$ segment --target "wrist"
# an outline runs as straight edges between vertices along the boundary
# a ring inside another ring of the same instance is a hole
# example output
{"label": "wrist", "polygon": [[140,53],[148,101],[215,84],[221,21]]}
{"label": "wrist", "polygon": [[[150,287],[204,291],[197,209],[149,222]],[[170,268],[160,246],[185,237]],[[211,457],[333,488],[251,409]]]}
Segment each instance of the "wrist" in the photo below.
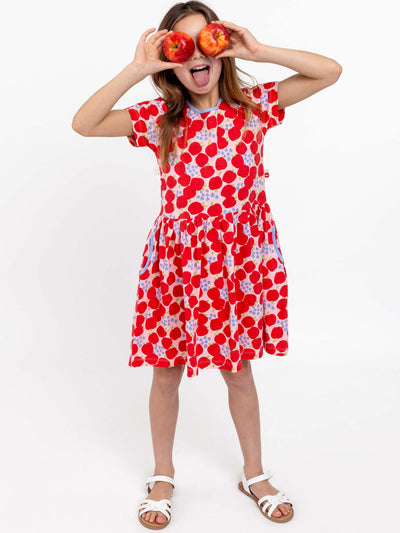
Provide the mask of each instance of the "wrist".
{"label": "wrist", "polygon": [[143,64],[139,63],[135,61],[132,61],[127,67],[128,71],[137,79],[143,79],[147,77],[148,73],[145,69]]}
{"label": "wrist", "polygon": [[269,62],[269,52],[270,48],[269,45],[268,45],[260,43],[259,44],[256,50],[253,55],[253,61],[258,62]]}

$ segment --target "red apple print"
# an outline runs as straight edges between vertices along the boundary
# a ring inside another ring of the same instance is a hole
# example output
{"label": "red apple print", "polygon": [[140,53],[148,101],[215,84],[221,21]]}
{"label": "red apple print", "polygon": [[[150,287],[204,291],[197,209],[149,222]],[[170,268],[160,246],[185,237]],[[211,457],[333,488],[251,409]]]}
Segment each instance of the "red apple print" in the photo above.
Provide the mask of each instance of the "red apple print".
{"label": "red apple print", "polygon": [[272,272],[277,269],[278,264],[277,260],[274,258],[267,261],[267,267],[268,271]]}
{"label": "red apple print", "polygon": [[197,364],[199,368],[203,369],[209,366],[210,366],[210,360],[208,358],[204,357],[200,357]]}
{"label": "red apple print", "polygon": [[278,342],[276,346],[277,351],[281,352],[285,352],[288,348],[288,342],[284,340],[282,340]]}
{"label": "red apple print", "polygon": [[280,271],[278,273],[277,271],[274,277],[274,282],[277,284],[285,283],[283,282],[286,280],[286,276],[284,272]]}
{"label": "red apple print", "polygon": [[231,183],[237,180],[237,174],[231,170],[227,170],[223,175],[223,179],[224,183]]}
{"label": "red apple print", "polygon": [[217,120],[215,116],[208,116],[206,120],[207,129],[210,130],[211,130],[217,127]]}
{"label": "red apple print", "polygon": [[229,138],[233,141],[237,140],[241,136],[241,132],[239,128],[234,127],[229,130],[228,133]]}
{"label": "red apple print", "polygon": [[245,143],[243,142],[242,142],[238,144],[236,148],[237,153],[242,154],[243,154],[247,151],[247,147]]}
{"label": "red apple print", "polygon": [[281,327],[277,326],[278,327],[274,327],[271,332],[271,336],[273,339],[277,339],[282,337],[283,331]]}
{"label": "red apple print", "polygon": [[188,207],[189,212],[194,215],[199,213],[203,210],[203,206],[198,202],[192,202]]}
{"label": "red apple print", "polygon": [[286,320],[288,316],[288,313],[286,307],[285,309],[281,309],[278,313],[278,318],[281,320]]}
{"label": "red apple print", "polygon": [[278,300],[279,296],[279,294],[277,290],[273,289],[272,290],[268,290],[266,294],[266,297],[268,301],[276,302]]}
{"label": "red apple print", "polygon": [[235,119],[237,115],[237,111],[236,109],[227,107],[228,108],[224,109],[225,115],[226,118]]}
{"label": "red apple print", "polygon": [[[192,126],[196,131],[200,131],[202,129],[203,125],[203,121],[201,120],[195,120],[192,122]],[[194,143],[197,144],[199,143]]]}
{"label": "red apple print", "polygon": [[215,162],[215,166],[216,170],[221,170],[227,167],[227,162],[225,158],[220,157],[218,158],[217,158]]}
{"label": "red apple print", "polygon": [[272,313],[268,313],[265,317],[265,321],[268,327],[269,326],[273,326],[275,324],[276,320],[276,316]]}
{"label": "red apple print", "polygon": [[220,189],[222,185],[222,181],[220,177],[219,176],[215,176],[209,180],[209,188],[212,190],[216,190]]}
{"label": "red apple print", "polygon": [[[272,238],[273,221],[265,187],[263,156],[265,132],[285,117],[278,107],[276,83],[263,83],[252,89],[242,89],[249,97],[262,106],[262,115],[255,114],[244,130],[244,110],[222,101],[217,110],[201,114],[186,106],[179,122],[181,128],[177,134],[177,152],[160,171],[161,211],[154,223],[155,228],[143,251],[132,328],[130,366],[150,365],[168,368],[185,364],[188,377],[196,377],[202,369],[209,367],[240,371],[242,360],[261,358],[263,353],[284,356],[288,349],[287,316],[287,280],[285,266],[279,257]],[[159,161],[161,150],[157,126],[168,108],[161,97],[129,107],[134,133],[130,138],[134,146],[148,146]]]}
{"label": "red apple print", "polygon": [[207,178],[211,177],[214,173],[214,171],[213,167],[209,165],[200,169],[200,172],[203,178]]}
{"label": "red apple print", "polygon": [[239,167],[243,166],[243,158],[240,154],[236,154],[232,159],[232,164],[236,167],[241,168]]}
{"label": "red apple print", "polygon": [[199,178],[193,178],[191,182],[191,185],[197,190],[201,190],[205,183],[203,179]]}
{"label": "red apple print", "polygon": [[233,207],[236,203],[236,201],[234,197],[227,197],[223,202],[223,204],[225,208],[229,208]]}
{"label": "red apple print", "polygon": [[218,151],[216,143],[212,143],[206,147],[206,154],[207,154],[209,158],[213,158],[217,155]]}
{"label": "red apple print", "polygon": [[220,204],[214,204],[208,208],[207,212],[209,216],[214,217],[222,214],[222,208]]}
{"label": "red apple print", "polygon": [[234,186],[230,185],[225,185],[221,190],[221,195],[226,197],[229,196],[233,195],[235,193],[236,189]]}
{"label": "red apple print", "polygon": [[189,185],[183,189],[183,197],[187,199],[187,200],[192,198],[196,196],[196,191],[195,187],[191,184]]}
{"label": "red apple print", "polygon": [[192,155],[196,155],[201,152],[201,145],[197,142],[192,142],[189,146],[189,151]]}
{"label": "red apple print", "polygon": [[181,156],[181,161],[185,164],[187,164],[191,162],[192,161],[192,157],[190,153],[185,151]]}

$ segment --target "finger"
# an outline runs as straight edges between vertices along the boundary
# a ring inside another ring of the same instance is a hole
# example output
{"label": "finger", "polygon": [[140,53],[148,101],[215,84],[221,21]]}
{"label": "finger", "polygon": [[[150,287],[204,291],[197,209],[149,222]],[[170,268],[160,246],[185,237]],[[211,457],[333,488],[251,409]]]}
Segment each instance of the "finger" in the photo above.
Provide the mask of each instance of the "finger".
{"label": "finger", "polygon": [[245,28],[236,25],[236,24],[233,23],[228,21],[221,21],[217,20],[219,21],[213,21],[211,22],[218,23],[219,23],[225,26],[229,29],[230,29],[238,31],[238,30],[242,30]]}
{"label": "finger", "polygon": [[167,31],[169,30],[163,29],[165,30],[160,30],[155,33],[149,38],[148,42],[150,42],[153,44],[158,43],[159,39],[165,37]]}
{"label": "finger", "polygon": [[163,33],[156,38],[154,44],[158,46],[162,43],[168,34],[172,32],[172,30],[169,30],[169,31],[166,29],[161,31],[165,33]]}
{"label": "finger", "polygon": [[166,69],[182,68],[184,66],[180,63],[164,62],[161,63],[165,66],[165,70]]}
{"label": "finger", "polygon": [[140,40],[141,41],[145,41],[147,36],[151,33],[157,28],[154,27],[152,28],[151,28],[147,30],[141,35]]}
{"label": "finger", "polygon": [[213,57],[216,59],[219,59],[225,57],[235,57],[235,55],[232,49],[226,49],[225,51],[220,53]]}

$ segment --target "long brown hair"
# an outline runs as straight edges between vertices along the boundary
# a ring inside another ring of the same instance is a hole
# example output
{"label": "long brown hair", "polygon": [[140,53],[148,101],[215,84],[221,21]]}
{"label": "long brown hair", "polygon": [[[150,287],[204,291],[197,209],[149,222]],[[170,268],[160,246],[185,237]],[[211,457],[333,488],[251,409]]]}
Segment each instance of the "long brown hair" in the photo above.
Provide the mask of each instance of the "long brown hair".
{"label": "long brown hair", "polygon": [[[151,78],[156,91],[160,93],[167,105],[168,109],[162,116],[160,124],[160,143],[161,147],[160,158],[162,168],[166,167],[171,150],[176,156],[176,140],[183,115],[185,100],[189,98],[189,94],[185,86],[180,82],[171,69],[152,74]],[[251,117],[254,109],[261,112],[261,107],[249,99],[241,89],[241,85],[250,87],[257,84],[256,79],[236,66],[235,57],[223,57],[221,73],[219,80],[219,91],[221,98],[229,104],[236,103],[243,107],[246,123]],[[218,16],[210,7],[199,1],[190,1],[183,3],[178,3],[171,7],[162,20],[157,31],[164,29],[171,30],[178,21],[190,14],[201,13],[209,24],[213,20],[219,20]],[[239,78],[238,70],[253,80],[252,85]],[[168,61],[161,47],[160,58],[164,61]],[[185,126],[185,143],[186,141],[187,130]]]}

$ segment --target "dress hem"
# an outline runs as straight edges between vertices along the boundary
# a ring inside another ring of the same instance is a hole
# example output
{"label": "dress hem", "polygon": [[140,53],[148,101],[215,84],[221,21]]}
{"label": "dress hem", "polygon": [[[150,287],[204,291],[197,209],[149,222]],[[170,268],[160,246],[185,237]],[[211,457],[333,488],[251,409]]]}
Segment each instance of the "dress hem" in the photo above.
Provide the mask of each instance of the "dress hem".
{"label": "dress hem", "polygon": [[[217,369],[230,371],[232,373],[238,373],[241,369],[240,360],[256,360],[260,359],[265,355],[263,350],[259,356],[254,350],[248,350],[243,352],[239,360],[237,367],[232,366],[232,362],[228,359],[223,365],[216,365],[215,363],[211,363],[207,366],[194,368],[189,366],[189,370],[187,373],[188,377],[194,377],[199,375],[202,370],[209,369]],[[128,366],[134,368],[138,368],[143,366],[150,367],[156,367],[171,368],[177,366],[187,365],[187,361],[182,357],[178,358],[176,364],[168,366],[165,365],[166,360],[160,363],[150,363],[136,354],[129,359]],[[271,353],[265,352],[267,355],[272,356],[285,357],[288,353],[288,348],[282,352]],[[157,358],[156,354],[152,354]]]}

